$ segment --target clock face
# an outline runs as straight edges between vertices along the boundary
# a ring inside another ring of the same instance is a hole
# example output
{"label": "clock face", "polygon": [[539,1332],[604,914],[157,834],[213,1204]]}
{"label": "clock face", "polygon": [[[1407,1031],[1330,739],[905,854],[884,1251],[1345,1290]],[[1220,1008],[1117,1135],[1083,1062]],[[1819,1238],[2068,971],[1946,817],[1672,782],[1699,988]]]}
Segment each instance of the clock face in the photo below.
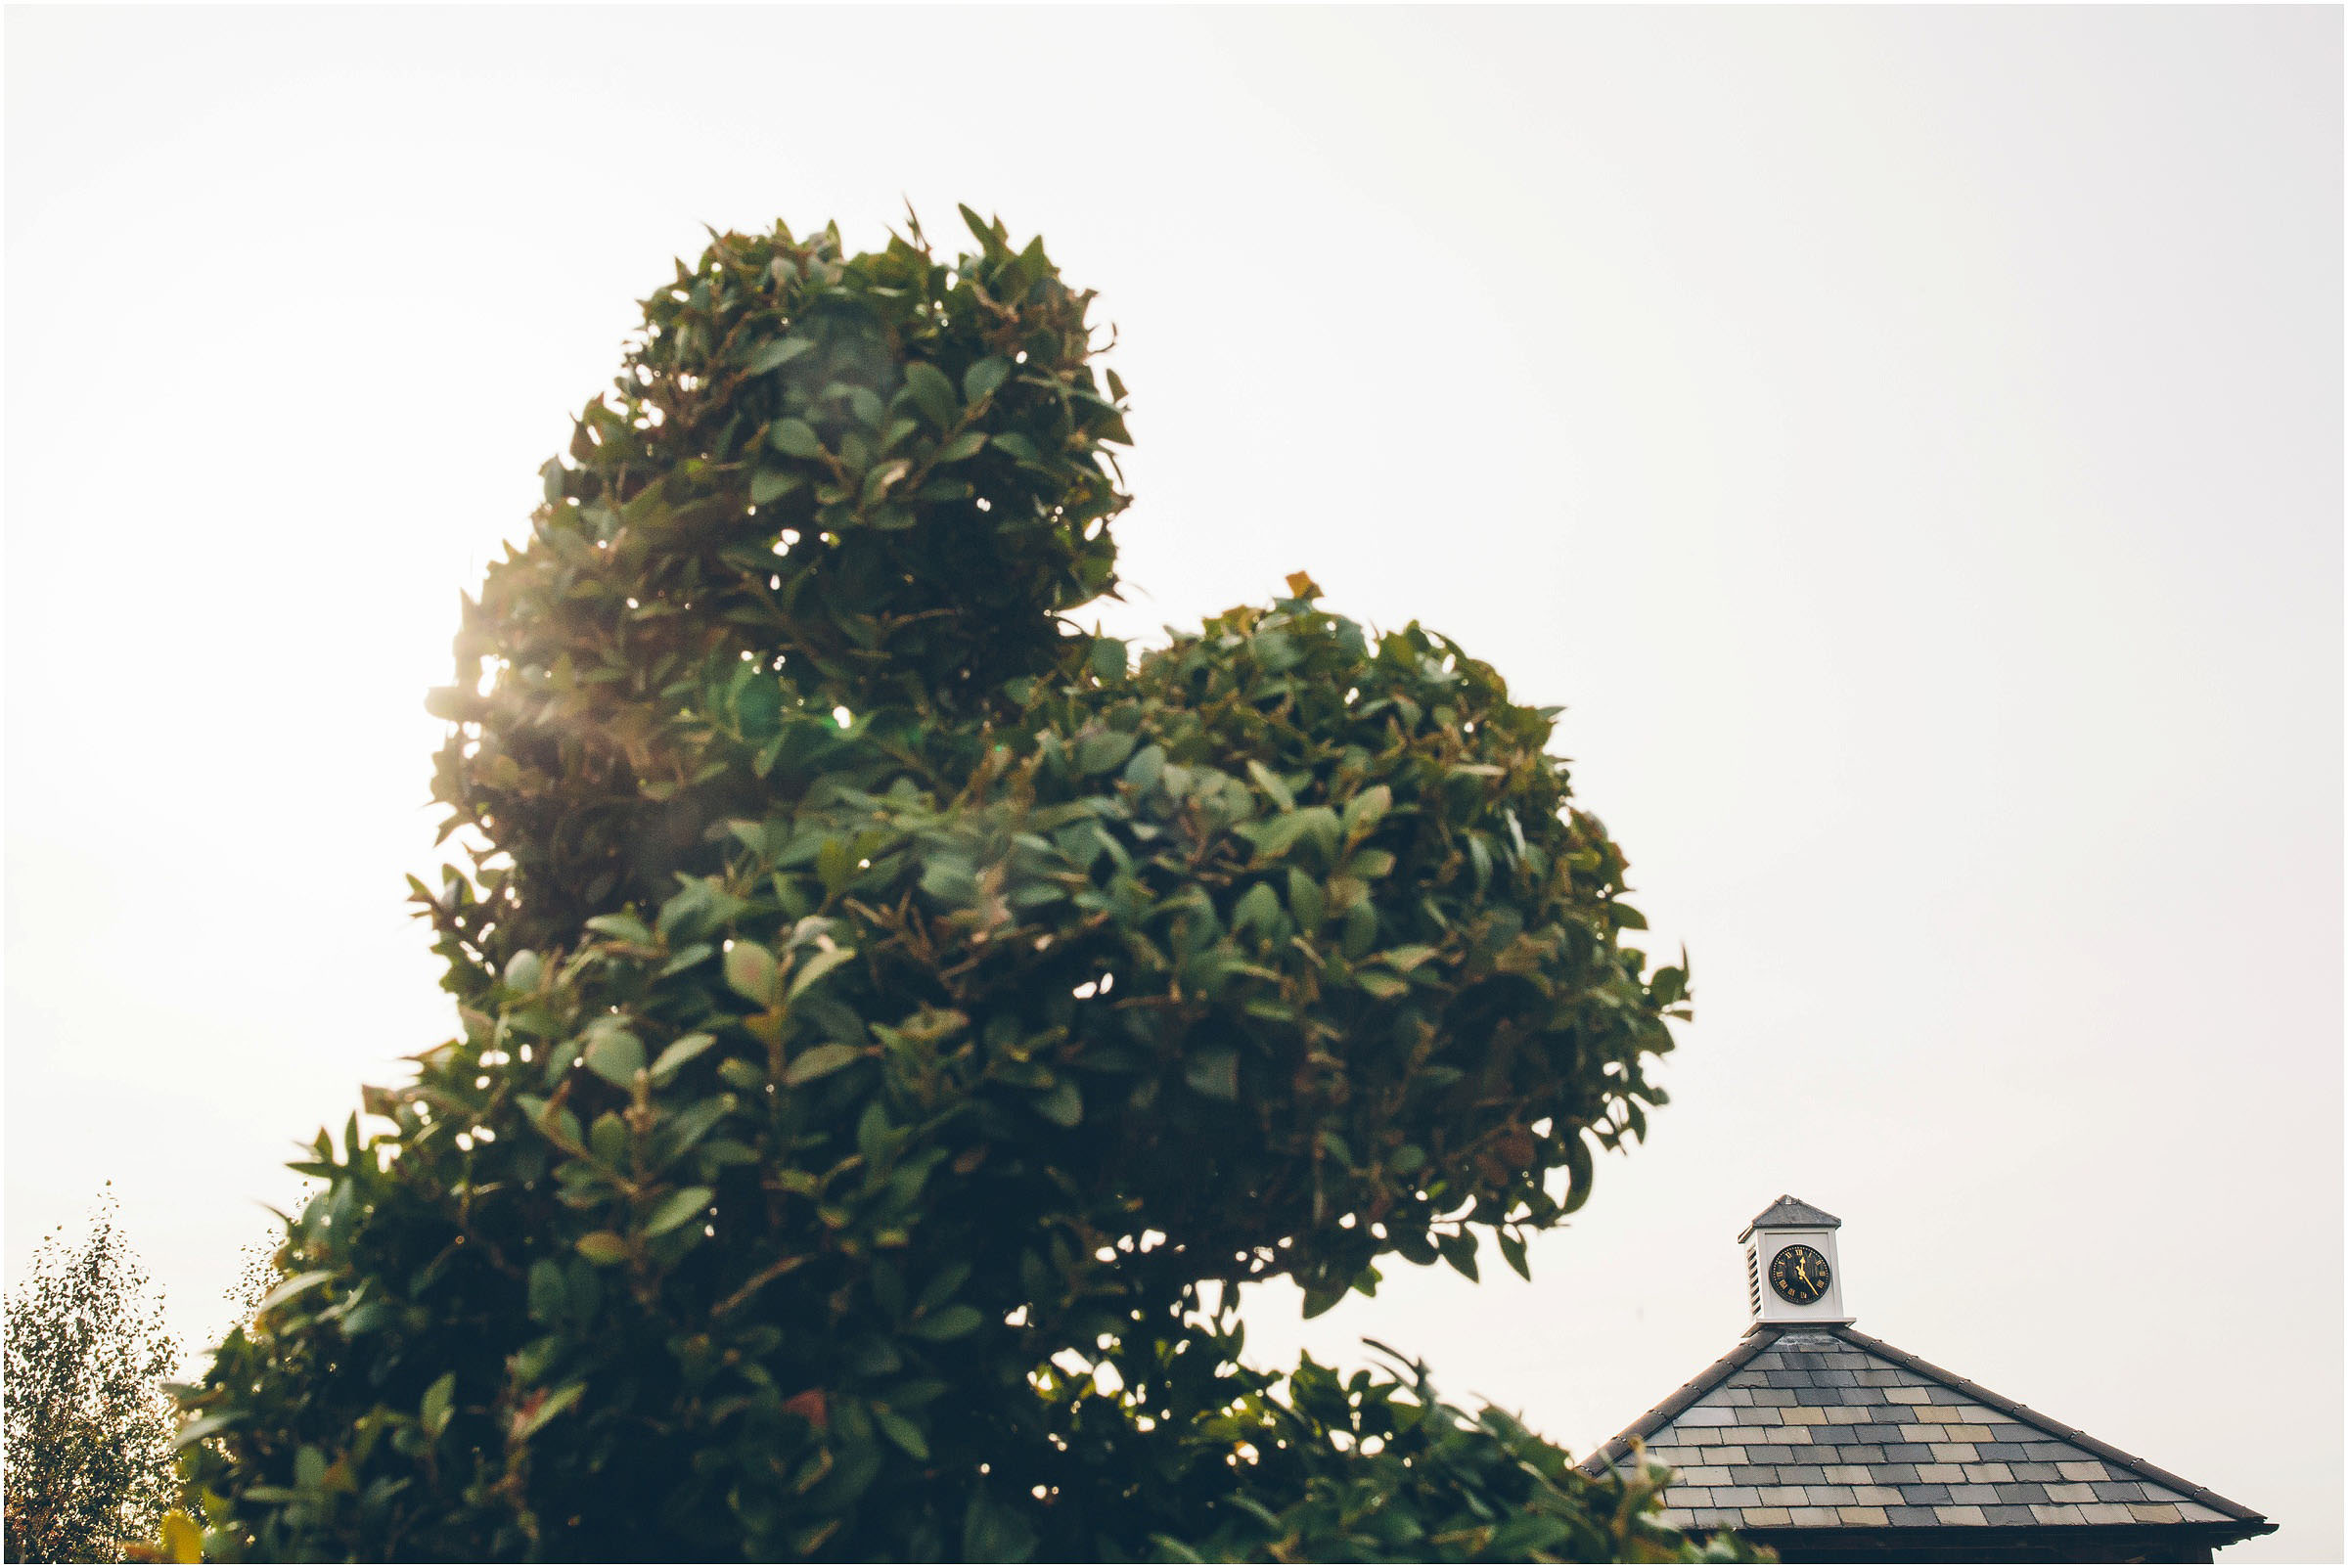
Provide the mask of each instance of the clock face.
{"label": "clock face", "polygon": [[1769,1278],[1772,1286],[1782,1298],[1797,1306],[1811,1305],[1823,1297],[1830,1284],[1831,1277],[1826,1259],[1810,1246],[1796,1244],[1777,1253],[1770,1266]]}

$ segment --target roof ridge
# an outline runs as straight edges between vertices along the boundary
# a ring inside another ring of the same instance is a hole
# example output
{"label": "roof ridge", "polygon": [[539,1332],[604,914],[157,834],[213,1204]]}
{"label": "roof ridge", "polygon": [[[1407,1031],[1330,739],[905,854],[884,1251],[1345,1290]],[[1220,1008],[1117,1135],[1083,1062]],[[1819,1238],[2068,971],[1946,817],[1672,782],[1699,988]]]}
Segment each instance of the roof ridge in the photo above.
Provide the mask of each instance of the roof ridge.
{"label": "roof ridge", "polygon": [[1996,1408],[2105,1460],[2116,1461],[2162,1486],[2244,1523],[2267,1521],[2260,1513],[2019,1403],[1846,1324],[1829,1323],[1819,1326],[1862,1350],[1883,1358],[1968,1395],[1979,1403]]}
{"label": "roof ridge", "polygon": [[1603,1443],[1576,1467],[1593,1477],[1602,1474],[1629,1452],[1634,1439],[1641,1441],[1666,1425],[1784,1335],[1784,1325],[1756,1324],[1728,1352],[1612,1438]]}

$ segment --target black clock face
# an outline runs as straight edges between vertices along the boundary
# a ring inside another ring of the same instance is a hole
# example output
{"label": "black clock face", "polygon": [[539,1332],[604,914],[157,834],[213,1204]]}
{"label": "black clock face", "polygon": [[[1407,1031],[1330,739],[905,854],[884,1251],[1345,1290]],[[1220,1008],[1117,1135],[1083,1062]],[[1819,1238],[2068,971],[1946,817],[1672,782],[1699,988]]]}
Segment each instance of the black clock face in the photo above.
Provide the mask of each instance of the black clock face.
{"label": "black clock face", "polygon": [[1822,1298],[1829,1286],[1831,1277],[1826,1259],[1817,1251],[1805,1245],[1796,1244],[1777,1253],[1770,1266],[1769,1278],[1772,1286],[1782,1298],[1797,1306],[1811,1305]]}

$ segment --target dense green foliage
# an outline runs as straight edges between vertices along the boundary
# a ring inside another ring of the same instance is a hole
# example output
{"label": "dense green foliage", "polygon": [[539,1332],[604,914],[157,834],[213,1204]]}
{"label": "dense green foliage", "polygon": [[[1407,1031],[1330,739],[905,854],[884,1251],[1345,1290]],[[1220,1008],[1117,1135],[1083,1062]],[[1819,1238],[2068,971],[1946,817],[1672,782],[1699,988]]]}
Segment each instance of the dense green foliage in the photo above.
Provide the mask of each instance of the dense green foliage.
{"label": "dense green foliage", "polygon": [[26,1279],[6,1299],[5,1527],[7,1561],[123,1561],[123,1546],[151,1536],[173,1494],[172,1411],[160,1384],[178,1354],[147,1278],[115,1222],[111,1192],[78,1246],[53,1233],[35,1251]]}
{"label": "dense green foliage", "polygon": [[465,1028],[303,1164],[326,1187],[291,1225],[280,1284],[195,1395],[196,1500],[217,1556],[1474,1557],[1679,1553],[1632,1487],[1587,1481],[1513,1421],[1440,1407],[1418,1369],[1343,1384],[1309,1364],[1283,1380],[1242,1366],[1235,1284],[1287,1274],[1315,1310],[1375,1283],[1384,1254],[1476,1271],[1483,1238],[1521,1271],[1524,1237],[1588,1195],[1592,1149],[1639,1133],[1686,977],[1623,945],[1622,855],[1568,794],[1545,712],[1513,705],[1494,671],[1416,625],[1380,637],[1324,609],[1310,581],[1138,657],[1064,619],[1112,586],[1124,388],[1094,374],[1087,307],[1044,256],[972,218],[980,249],[947,264],[913,235],[850,258],[835,236],[723,236],[655,297],[614,389],[587,406],[530,531],[467,605],[435,787],[476,867],[419,889]]}

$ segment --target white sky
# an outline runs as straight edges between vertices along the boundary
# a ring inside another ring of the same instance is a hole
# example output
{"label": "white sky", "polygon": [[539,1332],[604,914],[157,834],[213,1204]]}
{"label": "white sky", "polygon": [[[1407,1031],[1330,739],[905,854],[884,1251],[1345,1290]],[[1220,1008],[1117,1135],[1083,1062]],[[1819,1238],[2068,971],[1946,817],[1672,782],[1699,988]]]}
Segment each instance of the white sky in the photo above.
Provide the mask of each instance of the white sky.
{"label": "white sky", "polygon": [[1386,1338],[1584,1452],[1729,1348],[1744,1324],[1735,1232],[1784,1189],[1835,1212],[1858,1325],[2284,1521],[2232,1558],[2337,1559],[2341,1543],[2341,19],[2338,10],[1025,12],[11,10],[6,48],[6,1255],[9,1274],[113,1178],[132,1235],[191,1336],[218,1330],[238,1256],[298,1185],[278,1162],[452,1025],[400,877],[432,865],[425,688],[448,679],[458,593],[524,519],[571,412],[610,378],[638,298],[714,226],[840,224],[873,246],[909,197],[950,242],[957,199],[1044,234],[1070,278],[1101,291],[1137,410],[1123,566],[1138,592],[1101,618],[1130,635],[1269,595],[1302,566],[1351,614],[1452,632],[1562,720],[1580,796],[1616,830],[1664,951],[1689,944],[1698,1001],[1648,1149],[1604,1163],[1591,1208],[1534,1248],[1535,1285],[1414,1272],[1308,1325],[1271,1289],[1248,1319],[1259,1363]]}

